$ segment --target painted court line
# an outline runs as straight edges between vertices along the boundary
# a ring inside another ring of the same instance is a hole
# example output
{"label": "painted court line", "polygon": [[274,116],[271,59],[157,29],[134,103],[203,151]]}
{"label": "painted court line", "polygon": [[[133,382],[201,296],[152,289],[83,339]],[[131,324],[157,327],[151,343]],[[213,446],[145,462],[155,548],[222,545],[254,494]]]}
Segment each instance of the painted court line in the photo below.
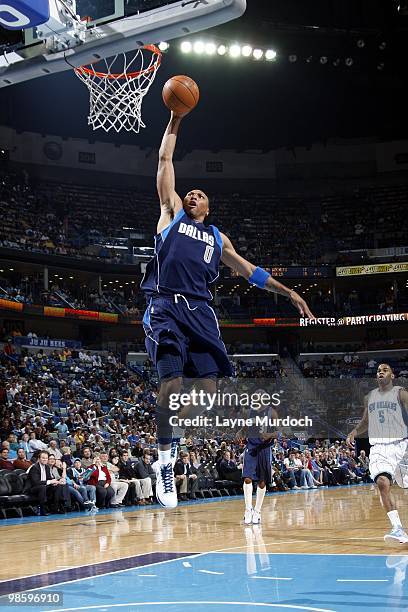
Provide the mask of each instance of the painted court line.
{"label": "painted court line", "polygon": [[311,612],[337,612],[331,609],[325,609],[305,606],[274,603],[270,603],[247,601],[234,602],[222,601],[177,601],[155,602],[132,602],[117,604],[109,604],[107,605],[101,604],[93,606],[89,606],[70,608],[61,608],[53,610],[45,610],[41,612],[76,612],[86,610],[104,609],[113,608],[128,607],[132,606],[136,608],[144,606],[161,606],[180,605],[180,606],[201,604],[208,605],[214,605],[218,607],[223,606],[242,606],[244,605],[254,607],[266,607],[295,610],[303,610]]}
{"label": "painted court line", "polygon": [[224,575],[224,572],[219,572],[208,570],[202,569],[197,571],[207,574],[216,575]]}
{"label": "painted court line", "polygon": [[137,577],[157,577],[157,575],[155,574],[137,574]]}
{"label": "painted court line", "polygon": [[[5,581],[0,584],[0,595],[4,596],[12,592],[31,591],[47,588],[57,585],[71,584],[83,580],[94,579],[98,577],[145,568],[160,564],[179,560],[185,558],[194,558],[202,553],[154,553],[123,558],[126,562],[127,568],[122,564],[116,562],[103,562],[89,566],[79,566],[77,569],[85,570],[80,577],[72,578],[68,575],[71,570],[63,570],[46,574],[35,575],[30,579],[13,579],[9,581]],[[141,563],[137,563],[140,559]]]}
{"label": "painted court line", "polygon": [[386,579],[337,579],[337,582],[387,582],[390,580]]}
{"label": "painted court line", "polygon": [[293,579],[294,578],[284,577],[278,577],[260,576],[253,576],[250,578],[254,579],[269,580],[273,580],[292,581]]}

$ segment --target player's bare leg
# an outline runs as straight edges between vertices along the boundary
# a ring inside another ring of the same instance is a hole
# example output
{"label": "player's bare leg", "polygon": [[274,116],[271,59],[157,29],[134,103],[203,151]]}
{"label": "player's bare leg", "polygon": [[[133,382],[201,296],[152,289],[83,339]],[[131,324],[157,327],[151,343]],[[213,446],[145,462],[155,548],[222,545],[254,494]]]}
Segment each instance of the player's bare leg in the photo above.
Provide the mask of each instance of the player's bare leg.
{"label": "player's bare leg", "polygon": [[257,487],[256,496],[255,507],[253,511],[252,522],[254,524],[259,524],[261,521],[261,511],[266,491],[266,481],[259,481]]}
{"label": "player's bare leg", "polygon": [[375,480],[379,490],[382,504],[392,525],[392,531],[384,536],[384,541],[394,543],[398,542],[404,544],[408,543],[408,536],[402,526],[399,514],[391,495],[391,483],[389,478],[385,475],[381,475]]}

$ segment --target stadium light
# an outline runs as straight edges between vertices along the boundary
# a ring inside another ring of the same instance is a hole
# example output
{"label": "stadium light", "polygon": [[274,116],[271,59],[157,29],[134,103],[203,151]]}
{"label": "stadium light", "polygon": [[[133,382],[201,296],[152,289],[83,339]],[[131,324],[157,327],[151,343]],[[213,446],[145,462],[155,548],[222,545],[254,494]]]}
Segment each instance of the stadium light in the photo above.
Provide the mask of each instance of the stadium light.
{"label": "stadium light", "polygon": [[252,47],[249,45],[244,45],[242,48],[241,52],[243,57],[250,57],[252,53]]}
{"label": "stadium light", "polygon": [[290,63],[294,63],[297,62],[297,58],[298,59],[296,54],[292,54],[290,55],[289,56],[289,61]]}
{"label": "stadium light", "polygon": [[216,53],[217,49],[217,47],[215,43],[211,43],[211,42],[205,44],[205,53],[208,55],[213,55]]}
{"label": "stadium light", "polygon": [[323,57],[320,57],[320,63],[323,65],[327,64],[328,60],[329,59],[325,56],[321,56]]}
{"label": "stadium light", "polygon": [[255,60],[259,60],[262,59],[263,55],[263,50],[261,49],[257,48],[253,50],[253,56]]}
{"label": "stadium light", "polygon": [[231,45],[229,49],[229,55],[234,58],[240,57],[241,53],[241,48],[239,45],[233,44],[235,45]]}
{"label": "stadium light", "polygon": [[222,44],[218,46],[217,51],[218,55],[222,56],[226,54],[227,50],[226,46]]}
{"label": "stadium light", "polygon": [[190,53],[192,50],[192,43],[189,41],[183,41],[180,46],[181,51],[184,53]]}
{"label": "stadium light", "polygon": [[364,48],[365,46],[365,41],[363,39],[359,39],[357,42],[357,46],[360,48]]}
{"label": "stadium light", "polygon": [[200,41],[196,41],[193,46],[193,49],[196,54],[200,54],[204,53],[205,49],[205,47],[204,42]]}
{"label": "stadium light", "polygon": [[347,58],[346,58],[345,62],[346,66],[350,67],[352,66],[354,62],[353,58],[349,57]]}
{"label": "stadium light", "polygon": [[387,43],[384,41],[379,44],[379,49],[381,50],[385,50],[387,46]]}
{"label": "stadium light", "polygon": [[277,56],[277,52],[275,50],[269,49],[265,52],[265,58],[267,61],[271,61],[275,60]]}
{"label": "stadium light", "polygon": [[169,43],[162,41],[161,41],[158,45],[159,50],[163,52],[167,51],[169,48]]}

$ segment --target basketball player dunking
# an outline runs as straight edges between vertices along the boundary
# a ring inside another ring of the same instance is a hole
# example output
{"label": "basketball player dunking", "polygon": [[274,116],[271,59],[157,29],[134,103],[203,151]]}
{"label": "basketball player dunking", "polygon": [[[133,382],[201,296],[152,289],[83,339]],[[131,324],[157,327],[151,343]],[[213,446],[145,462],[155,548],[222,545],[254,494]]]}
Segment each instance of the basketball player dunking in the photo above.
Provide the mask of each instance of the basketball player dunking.
{"label": "basketball player dunking", "polygon": [[347,442],[352,445],[356,436],[368,431],[371,447],[369,459],[370,475],[379,488],[382,504],[386,511],[392,526],[391,532],[383,537],[385,541],[393,542],[408,543],[408,536],[402,527],[400,517],[390,493],[391,482],[396,481],[399,487],[408,488],[408,431],[407,427],[408,391],[402,387],[393,385],[394,375],[392,368],[387,364],[379,364],[377,371],[377,378],[378,388],[371,391],[365,398],[364,402],[365,406],[362,418],[356,428],[352,430],[347,438]]}
{"label": "basketball player dunking", "polygon": [[232,370],[220,332],[215,313],[209,303],[212,297],[208,286],[218,278],[220,261],[248,280],[251,285],[288,297],[302,316],[313,317],[306,303],[297,293],[278,282],[264,270],[247,261],[236,252],[230,240],[214,226],[205,226],[204,222],[209,213],[209,199],[201,189],[193,189],[181,200],[175,189],[175,174],[172,160],[178,131],[182,118],[172,113],[170,121],[164,134],[159,154],[157,185],[161,209],[155,240],[155,255],[148,264],[141,286],[148,299],[148,305],[143,321],[146,338],[146,347],[150,357],[157,369],[160,382],[160,390],[157,398],[156,417],[159,457],[155,465],[157,476],[156,495],[161,505],[171,508],[178,504],[173,472],[175,457],[172,428],[169,422],[170,413],[169,406],[170,395],[180,393],[183,376],[190,376],[201,380],[201,387],[209,393],[216,393],[216,378],[221,375],[232,376]]}

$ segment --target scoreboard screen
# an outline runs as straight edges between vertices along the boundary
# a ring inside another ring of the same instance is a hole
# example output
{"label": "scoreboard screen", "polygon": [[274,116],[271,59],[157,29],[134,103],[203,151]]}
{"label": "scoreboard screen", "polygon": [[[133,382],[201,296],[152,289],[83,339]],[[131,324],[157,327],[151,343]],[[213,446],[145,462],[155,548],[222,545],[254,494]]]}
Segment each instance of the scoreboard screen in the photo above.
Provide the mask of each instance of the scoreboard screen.
{"label": "scoreboard screen", "polygon": [[[330,266],[323,266],[309,267],[293,266],[283,267],[278,266],[274,267],[267,267],[264,269],[274,277],[301,279],[302,278],[332,278],[334,275],[334,269]],[[224,278],[235,277],[240,276],[228,268],[224,268]]]}

